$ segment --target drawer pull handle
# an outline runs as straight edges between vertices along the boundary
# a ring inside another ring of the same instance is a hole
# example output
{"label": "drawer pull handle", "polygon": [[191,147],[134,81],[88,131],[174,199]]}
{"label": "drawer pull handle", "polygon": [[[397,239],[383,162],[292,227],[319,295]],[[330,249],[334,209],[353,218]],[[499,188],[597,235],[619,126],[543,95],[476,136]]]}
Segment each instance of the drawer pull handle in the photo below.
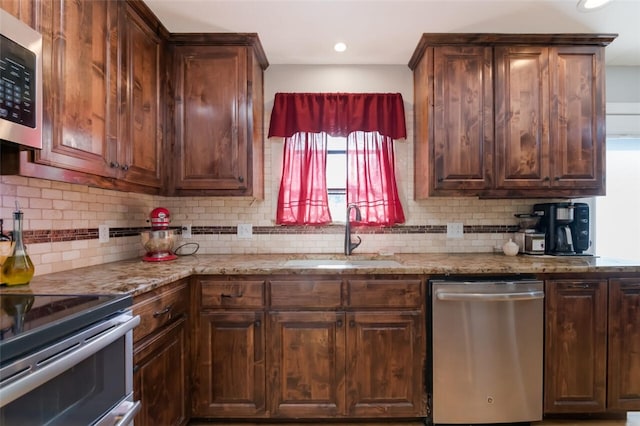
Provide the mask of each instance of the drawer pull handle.
{"label": "drawer pull handle", "polygon": [[157,311],[153,313],[153,317],[156,318],[160,316],[162,316],[170,312],[172,308],[172,305],[170,305],[165,308],[159,311]]}
{"label": "drawer pull handle", "polygon": [[592,287],[592,285],[590,284],[573,284],[568,286],[570,287],[568,288],[581,289],[588,289]]}
{"label": "drawer pull handle", "polygon": [[221,298],[241,298],[243,295],[243,293],[233,294],[228,294],[222,293],[221,296]]}

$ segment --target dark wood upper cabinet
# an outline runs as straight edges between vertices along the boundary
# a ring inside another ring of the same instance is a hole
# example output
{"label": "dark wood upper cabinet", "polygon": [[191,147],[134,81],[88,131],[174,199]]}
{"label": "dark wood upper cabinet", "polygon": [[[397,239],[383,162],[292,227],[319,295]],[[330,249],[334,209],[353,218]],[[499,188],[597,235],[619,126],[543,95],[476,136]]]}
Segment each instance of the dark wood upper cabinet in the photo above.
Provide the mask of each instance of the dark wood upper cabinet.
{"label": "dark wood upper cabinet", "polygon": [[415,161],[415,199],[431,196],[453,195],[489,197],[566,197],[603,195],[605,191],[605,150],[604,49],[616,35],[580,34],[555,35],[455,34],[424,34],[409,64],[414,71]]}
{"label": "dark wood upper cabinet", "polygon": [[189,35],[173,35],[171,41],[174,50],[173,61],[173,121],[172,178],[169,187],[169,195],[251,195],[258,198],[263,197],[263,71],[268,65],[256,34],[208,34],[199,36]]}
{"label": "dark wood upper cabinet", "polygon": [[484,190],[491,187],[493,128],[493,101],[491,68],[492,52],[490,47],[454,47],[445,46],[434,49],[428,53],[433,55],[433,119],[429,122],[428,139],[433,141],[433,154],[434,162],[431,177],[435,190]]}
{"label": "dark wood upper cabinet", "polygon": [[137,3],[123,5],[120,15],[120,91],[120,101],[118,111],[119,123],[118,152],[113,166],[120,169],[119,176],[122,180],[160,189],[163,183],[163,164],[162,159],[164,136],[164,94],[163,89],[165,44],[163,38],[158,35],[150,22],[144,19],[140,12],[132,6]]}
{"label": "dark wood upper cabinet", "polygon": [[162,189],[162,158],[164,134],[163,75],[164,40],[168,34],[146,6],[140,0],[129,0],[125,2],[44,0],[12,2],[4,0],[0,5],[29,23],[43,34],[43,150],[19,152],[19,167],[6,168],[25,176],[81,184],[104,188],[158,194]]}
{"label": "dark wood upper cabinet", "polygon": [[550,117],[549,98],[549,49],[541,46],[513,47],[501,47],[495,49],[496,91],[496,123],[495,127],[496,145],[496,187],[504,189],[521,189],[542,188],[549,180],[549,121]]}
{"label": "dark wood upper cabinet", "polygon": [[75,2],[55,0],[45,0],[40,3],[40,30],[43,36],[43,84],[44,88],[43,111],[43,149],[35,152],[34,162],[104,177],[116,178],[117,170],[109,165],[115,155],[117,132],[116,110],[117,60],[113,53],[117,52],[118,2]]}

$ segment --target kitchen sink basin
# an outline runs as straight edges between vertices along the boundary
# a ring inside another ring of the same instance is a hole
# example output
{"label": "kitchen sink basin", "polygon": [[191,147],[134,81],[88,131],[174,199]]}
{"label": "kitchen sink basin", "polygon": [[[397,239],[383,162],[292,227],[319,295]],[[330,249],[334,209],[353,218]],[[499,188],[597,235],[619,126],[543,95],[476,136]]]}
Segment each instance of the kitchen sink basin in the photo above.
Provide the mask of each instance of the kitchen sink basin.
{"label": "kitchen sink basin", "polygon": [[403,266],[399,262],[392,260],[366,259],[355,259],[351,260],[333,259],[296,259],[292,260],[289,260],[284,263],[284,267],[295,268],[306,268],[329,269],[363,268],[390,268]]}

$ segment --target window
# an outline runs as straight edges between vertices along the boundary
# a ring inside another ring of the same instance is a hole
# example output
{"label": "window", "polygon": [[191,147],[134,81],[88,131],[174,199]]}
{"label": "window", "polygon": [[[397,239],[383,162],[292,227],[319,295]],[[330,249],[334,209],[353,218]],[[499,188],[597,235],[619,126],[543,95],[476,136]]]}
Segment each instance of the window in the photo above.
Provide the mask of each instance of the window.
{"label": "window", "polygon": [[329,206],[333,223],[345,223],[346,219],[346,182],[347,176],[346,145],[346,138],[342,137],[333,137],[329,136],[327,140],[327,156],[326,171],[327,187]]}
{"label": "window", "polygon": [[638,185],[640,181],[640,139],[607,139],[607,162],[606,166],[607,176],[607,196],[596,198],[595,224],[596,228],[596,254],[601,256],[635,260],[640,260],[640,189]]}

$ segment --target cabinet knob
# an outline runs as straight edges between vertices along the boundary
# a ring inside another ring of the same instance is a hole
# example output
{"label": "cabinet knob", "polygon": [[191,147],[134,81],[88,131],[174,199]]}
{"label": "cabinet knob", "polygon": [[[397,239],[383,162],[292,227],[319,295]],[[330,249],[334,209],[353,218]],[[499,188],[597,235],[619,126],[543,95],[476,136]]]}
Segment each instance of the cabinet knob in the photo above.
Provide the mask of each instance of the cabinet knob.
{"label": "cabinet knob", "polygon": [[117,162],[111,162],[110,165],[111,168],[119,168],[120,166],[121,165]]}
{"label": "cabinet knob", "polygon": [[542,180],[546,181],[550,181],[550,177],[548,176],[547,176]]}
{"label": "cabinet knob", "polygon": [[443,182],[444,180],[444,178],[440,177],[438,177],[437,180],[439,182]]}
{"label": "cabinet knob", "polygon": [[560,181],[560,177],[556,176],[555,179],[555,181]]}
{"label": "cabinet knob", "polygon": [[354,320],[352,320],[349,322],[349,326],[352,328],[354,328],[356,324]]}
{"label": "cabinet knob", "polygon": [[256,320],[255,322],[255,326],[256,328],[260,328],[261,326],[261,322],[260,320]]}
{"label": "cabinet knob", "polygon": [[128,171],[129,167],[129,166],[125,164],[126,165],[121,165],[121,170],[126,171]]}
{"label": "cabinet knob", "polygon": [[244,178],[243,176],[239,176],[238,179],[238,181],[242,183],[244,182]]}
{"label": "cabinet knob", "polygon": [[342,327],[343,325],[343,321],[341,320],[337,320],[337,322],[336,323],[338,328]]}

